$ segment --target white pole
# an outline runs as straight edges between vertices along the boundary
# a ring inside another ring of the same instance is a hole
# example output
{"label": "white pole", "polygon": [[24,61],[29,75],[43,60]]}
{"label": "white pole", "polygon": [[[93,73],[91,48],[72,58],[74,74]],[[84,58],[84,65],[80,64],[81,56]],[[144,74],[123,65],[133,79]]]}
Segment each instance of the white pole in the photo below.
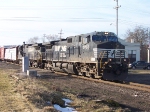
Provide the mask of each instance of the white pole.
{"label": "white pole", "polygon": [[22,72],[27,72],[28,69],[29,71],[29,58],[25,56],[23,57],[22,58]]}
{"label": "white pole", "polygon": [[148,49],[147,58],[149,64],[149,48],[148,47],[147,51]]}
{"label": "white pole", "polygon": [[29,71],[29,58],[26,56],[25,51],[25,42],[23,42],[23,51],[22,64],[22,72],[27,72],[28,69]]}
{"label": "white pole", "polygon": [[148,59],[150,59],[149,56],[150,44],[150,40],[149,31],[149,27],[147,31],[149,32],[147,32],[148,34],[149,43],[148,52],[148,58],[147,56],[148,60],[148,64],[150,60]]}

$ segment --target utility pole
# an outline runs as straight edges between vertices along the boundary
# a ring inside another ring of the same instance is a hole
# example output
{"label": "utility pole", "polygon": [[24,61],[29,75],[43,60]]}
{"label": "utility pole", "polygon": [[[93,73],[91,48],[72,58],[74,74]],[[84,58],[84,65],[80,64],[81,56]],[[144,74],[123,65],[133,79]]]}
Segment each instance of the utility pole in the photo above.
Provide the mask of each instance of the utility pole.
{"label": "utility pole", "polygon": [[147,32],[148,40],[149,40],[148,43],[149,44],[148,47],[147,52],[148,50],[147,55],[147,60],[149,64],[150,60],[150,56],[149,58],[150,54],[150,37],[149,32],[149,28],[147,28]]}
{"label": "utility pole", "polygon": [[43,38],[44,36],[43,41],[44,42],[45,42],[46,34],[43,34]]}
{"label": "utility pole", "polygon": [[118,0],[113,0],[116,1],[117,5],[115,8],[116,10],[116,33],[118,37],[118,8],[122,7],[120,6],[122,5],[118,6]]}
{"label": "utility pole", "polygon": [[147,30],[148,35],[147,33],[149,42],[148,45],[149,43],[149,49],[150,47],[150,32],[148,27]]}
{"label": "utility pole", "polygon": [[61,37],[63,33],[62,34],[62,30],[61,28],[60,33],[57,34],[60,34],[60,39],[61,41]]}

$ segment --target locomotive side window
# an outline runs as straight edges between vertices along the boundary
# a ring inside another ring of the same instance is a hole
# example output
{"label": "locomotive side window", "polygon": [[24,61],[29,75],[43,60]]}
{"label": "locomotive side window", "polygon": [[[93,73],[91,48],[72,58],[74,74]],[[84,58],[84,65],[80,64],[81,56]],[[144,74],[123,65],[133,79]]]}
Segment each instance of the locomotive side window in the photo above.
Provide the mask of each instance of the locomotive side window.
{"label": "locomotive side window", "polygon": [[85,44],[89,43],[90,41],[90,34],[89,36],[82,38],[82,43]]}
{"label": "locomotive side window", "polygon": [[40,50],[40,52],[45,52],[45,47],[41,47]]}
{"label": "locomotive side window", "polygon": [[90,42],[90,35],[85,38],[87,38],[87,42]]}
{"label": "locomotive side window", "polygon": [[81,36],[79,36],[79,42],[81,42]]}
{"label": "locomotive side window", "polygon": [[72,43],[72,38],[68,38],[67,41],[67,43]]}

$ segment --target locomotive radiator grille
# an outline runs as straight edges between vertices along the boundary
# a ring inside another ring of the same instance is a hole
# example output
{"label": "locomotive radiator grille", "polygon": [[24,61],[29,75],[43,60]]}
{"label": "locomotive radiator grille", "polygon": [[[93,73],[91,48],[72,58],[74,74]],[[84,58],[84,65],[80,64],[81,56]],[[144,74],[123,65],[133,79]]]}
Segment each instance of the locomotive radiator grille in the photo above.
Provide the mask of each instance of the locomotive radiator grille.
{"label": "locomotive radiator grille", "polygon": [[[103,49],[97,48],[93,48],[94,56],[94,58],[126,58],[127,57],[127,53],[126,53],[125,49]],[[102,54],[104,55],[101,55]]]}

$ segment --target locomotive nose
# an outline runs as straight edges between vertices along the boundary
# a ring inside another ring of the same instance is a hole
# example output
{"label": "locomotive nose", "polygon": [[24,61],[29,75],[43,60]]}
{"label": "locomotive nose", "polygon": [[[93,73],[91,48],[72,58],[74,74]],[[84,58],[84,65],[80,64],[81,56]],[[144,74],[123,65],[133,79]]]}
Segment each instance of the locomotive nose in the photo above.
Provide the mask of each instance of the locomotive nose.
{"label": "locomotive nose", "polygon": [[109,66],[108,64],[104,67],[107,68],[103,70],[103,78],[109,80],[115,80],[122,81],[126,79],[128,75],[128,68],[125,64],[121,65],[123,64],[111,63],[110,64]]}

